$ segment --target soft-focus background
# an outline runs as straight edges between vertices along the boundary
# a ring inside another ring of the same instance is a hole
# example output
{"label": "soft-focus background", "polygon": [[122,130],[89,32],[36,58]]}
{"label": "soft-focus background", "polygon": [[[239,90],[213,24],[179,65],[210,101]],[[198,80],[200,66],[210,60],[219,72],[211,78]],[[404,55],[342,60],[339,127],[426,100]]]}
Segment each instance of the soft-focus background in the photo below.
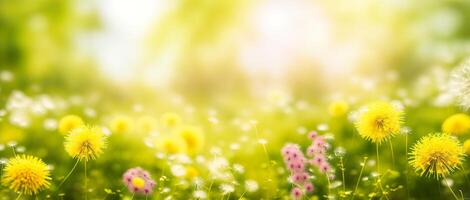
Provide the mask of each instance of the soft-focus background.
{"label": "soft-focus background", "polygon": [[[363,157],[369,157],[364,177],[360,182],[357,199],[366,199],[374,192],[373,179],[375,146],[359,137],[351,121],[355,111],[364,104],[379,99],[400,102],[405,108],[405,126],[409,133],[407,146],[403,134],[393,139],[396,164],[392,163],[388,146],[381,148],[381,165],[393,173],[386,183],[392,190],[391,199],[446,199],[451,197],[446,187],[436,180],[418,177],[408,166],[405,152],[422,135],[440,131],[442,121],[450,115],[461,111],[448,91],[449,71],[470,55],[470,1],[421,1],[389,0],[373,1],[289,0],[226,1],[218,0],[137,0],[133,1],[53,0],[18,1],[0,0],[0,156],[3,162],[13,154],[11,149],[42,158],[52,169],[53,186],[37,195],[37,199],[83,199],[83,165],[78,169],[59,191],[57,186],[75,162],[63,149],[63,136],[57,130],[58,121],[67,114],[77,115],[90,124],[101,126],[108,134],[108,147],[103,155],[89,164],[89,199],[130,199],[133,194],[126,190],[121,181],[122,172],[131,167],[140,166],[148,170],[157,182],[156,192],[147,199],[202,199],[204,193],[208,199],[289,199],[291,186],[279,150],[285,143],[295,142],[307,147],[306,133],[312,129],[330,137],[332,160],[337,171],[332,190],[354,190]],[[201,149],[176,156],[159,147],[161,142],[172,138],[174,129],[187,126],[195,127],[204,134]],[[459,171],[450,178],[456,191],[462,190],[464,196],[470,197],[466,171]],[[323,199],[328,189],[325,178],[318,174],[314,177],[315,191],[309,198]],[[345,149],[345,183],[341,181],[333,148]],[[328,106],[335,101],[347,102],[348,113],[332,113]],[[0,190],[0,199],[14,199],[17,195],[2,186]],[[187,177],[190,170],[196,170],[196,175]],[[224,168],[221,180],[219,168]],[[175,127],[167,127],[175,121]]]}

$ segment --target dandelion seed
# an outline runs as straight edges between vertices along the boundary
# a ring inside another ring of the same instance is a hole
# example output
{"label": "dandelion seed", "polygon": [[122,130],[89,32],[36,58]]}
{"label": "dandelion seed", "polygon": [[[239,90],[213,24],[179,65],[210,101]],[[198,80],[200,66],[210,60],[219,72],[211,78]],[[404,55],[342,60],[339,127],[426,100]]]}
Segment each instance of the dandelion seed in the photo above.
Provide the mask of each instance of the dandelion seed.
{"label": "dandelion seed", "polygon": [[89,126],[83,126],[74,129],[66,136],[64,145],[66,150],[69,155],[80,160],[84,160],[87,161],[91,159],[95,159],[102,154],[104,149],[106,146],[106,139],[102,131],[99,127]]}
{"label": "dandelion seed", "polygon": [[415,168],[417,172],[421,175],[429,176],[434,175],[438,178],[445,176],[457,169],[459,169],[462,163],[464,154],[464,150],[458,140],[448,135],[438,133],[440,134],[431,134],[422,138],[413,146],[410,159],[410,164]]}
{"label": "dandelion seed", "polygon": [[360,114],[359,118],[355,124],[358,131],[361,136],[366,139],[379,144],[384,141],[392,137],[400,132],[400,128],[402,123],[403,113],[402,111],[398,110],[393,106],[386,102],[376,102],[368,105],[366,110]]}
{"label": "dandelion seed", "polygon": [[49,188],[50,184],[49,182],[51,179],[49,170],[46,164],[41,160],[33,156],[20,155],[14,158],[10,159],[3,170],[4,174],[2,181],[3,185],[7,186],[14,191],[22,194],[31,195],[35,194],[44,189]]}

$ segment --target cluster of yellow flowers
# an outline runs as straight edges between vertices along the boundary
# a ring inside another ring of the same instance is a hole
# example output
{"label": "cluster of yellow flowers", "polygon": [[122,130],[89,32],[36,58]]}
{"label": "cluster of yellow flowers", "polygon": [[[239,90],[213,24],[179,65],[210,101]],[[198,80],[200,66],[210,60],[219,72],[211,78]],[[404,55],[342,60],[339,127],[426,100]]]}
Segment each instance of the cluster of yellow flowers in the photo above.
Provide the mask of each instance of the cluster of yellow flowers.
{"label": "cluster of yellow flowers", "polygon": [[[413,146],[410,159],[410,163],[420,175],[427,176],[434,176],[441,178],[461,167],[462,161],[464,157],[464,149],[457,139],[449,134],[465,134],[470,128],[470,117],[465,114],[459,113],[452,116],[446,119],[442,126],[443,132],[448,134],[437,133],[425,136]],[[376,102],[368,105],[364,112],[361,113],[356,123],[356,127],[360,135],[364,138],[378,144],[389,139],[400,132],[401,126],[403,122],[403,111],[394,107],[392,104],[385,102]],[[468,152],[470,152],[470,142],[468,139],[464,145]]]}
{"label": "cluster of yellow flowers", "polygon": [[194,154],[201,150],[204,144],[204,136],[201,128],[194,126],[183,125],[180,116],[174,113],[167,113],[162,116],[161,121],[164,127],[166,127],[167,132],[170,133],[162,137],[157,137],[155,142],[158,150],[169,154],[182,153]]}
{"label": "cluster of yellow flowers", "polygon": [[[49,167],[39,158],[29,155],[18,155],[8,161],[5,168],[3,169],[4,173],[2,180],[2,184],[7,185],[9,188],[18,193],[28,195],[32,195],[38,193],[40,190],[48,188],[51,180]],[[97,158],[103,151],[106,145],[105,137],[102,131],[99,127],[85,125],[82,119],[75,115],[67,115],[60,120],[58,128],[59,132],[65,135],[65,140],[64,144],[66,152],[71,156],[78,159],[78,161],[83,160],[88,161],[88,160]]]}

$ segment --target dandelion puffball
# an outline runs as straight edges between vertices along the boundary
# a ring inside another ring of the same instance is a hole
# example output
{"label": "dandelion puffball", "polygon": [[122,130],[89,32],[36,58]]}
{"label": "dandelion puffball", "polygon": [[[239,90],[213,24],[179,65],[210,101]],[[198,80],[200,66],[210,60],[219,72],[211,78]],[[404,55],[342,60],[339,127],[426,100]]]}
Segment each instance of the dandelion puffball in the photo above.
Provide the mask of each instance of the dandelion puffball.
{"label": "dandelion puffball", "polygon": [[40,159],[36,157],[32,156],[21,155],[10,159],[3,170],[2,184],[8,187],[14,191],[20,193],[28,195],[32,195],[37,193],[41,190],[49,187],[51,178],[50,177],[50,172],[46,164]]}
{"label": "dandelion puffball", "polygon": [[470,60],[467,60],[451,72],[451,80],[449,85],[450,89],[450,90],[456,98],[459,105],[468,110],[470,107]]}

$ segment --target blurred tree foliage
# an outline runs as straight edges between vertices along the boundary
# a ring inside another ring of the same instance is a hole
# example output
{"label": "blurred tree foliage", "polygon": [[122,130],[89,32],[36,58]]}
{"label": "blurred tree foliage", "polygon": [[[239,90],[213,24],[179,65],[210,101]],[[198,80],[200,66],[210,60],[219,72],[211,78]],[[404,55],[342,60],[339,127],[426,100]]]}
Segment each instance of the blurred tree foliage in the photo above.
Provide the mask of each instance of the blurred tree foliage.
{"label": "blurred tree foliage", "polygon": [[31,86],[31,83],[41,83],[41,87],[62,88],[74,90],[83,89],[95,82],[97,70],[93,60],[86,52],[81,52],[77,47],[80,42],[77,38],[79,34],[99,28],[100,22],[93,1],[78,1],[44,0],[22,1],[0,0],[0,69],[11,69],[16,75],[16,88],[23,88]]}

